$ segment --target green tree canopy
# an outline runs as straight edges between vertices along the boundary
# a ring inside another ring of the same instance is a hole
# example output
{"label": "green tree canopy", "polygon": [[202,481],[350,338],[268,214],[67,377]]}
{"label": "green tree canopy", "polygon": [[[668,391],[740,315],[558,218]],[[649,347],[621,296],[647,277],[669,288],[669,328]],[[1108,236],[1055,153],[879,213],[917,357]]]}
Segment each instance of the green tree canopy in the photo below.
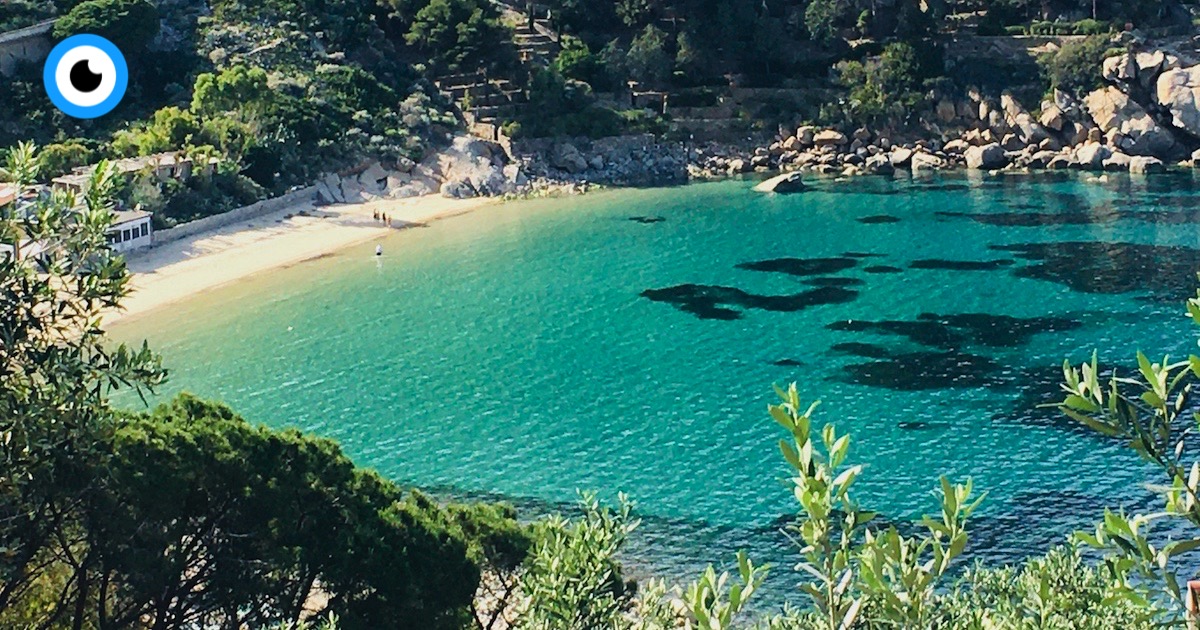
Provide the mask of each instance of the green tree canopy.
{"label": "green tree canopy", "polygon": [[632,77],[647,84],[657,86],[661,85],[669,79],[673,68],[674,58],[668,50],[669,39],[665,32],[652,25],[646,27],[638,37],[633,40],[627,56],[629,70]]}
{"label": "green tree canopy", "polygon": [[184,395],[148,414],[134,417],[118,426],[112,440],[105,491],[91,503],[88,525],[95,562],[94,583],[108,584],[121,595],[118,603],[99,613],[119,627],[136,619],[152,619],[171,628],[186,625],[259,627],[275,621],[294,622],[318,585],[345,628],[403,627],[458,628],[468,614],[480,575],[482,557],[450,514],[426,496],[408,493],[372,472],[356,468],[332,441],[250,425],[227,407]]}
{"label": "green tree canopy", "polygon": [[484,65],[502,65],[511,62],[511,40],[510,32],[499,20],[497,10],[486,0],[432,0],[417,12],[405,37],[407,43],[430,55],[432,63],[447,69],[468,71]]}
{"label": "green tree canopy", "polygon": [[594,87],[605,82],[603,75],[604,69],[600,60],[581,39],[569,35],[562,38],[562,48],[554,62],[554,68],[564,77],[585,82]]}
{"label": "green tree canopy", "polygon": [[128,54],[144,49],[159,32],[159,15],[155,5],[148,0],[87,0],[74,7],[55,24],[53,34],[56,39],[63,39],[76,34],[89,33],[102,36],[111,41]]}
{"label": "green tree canopy", "polygon": [[204,73],[198,76],[194,87],[191,108],[196,113],[210,115],[223,112],[242,111],[249,113],[264,113],[270,106],[273,94],[270,88],[266,71],[261,68],[239,65],[214,73]]}

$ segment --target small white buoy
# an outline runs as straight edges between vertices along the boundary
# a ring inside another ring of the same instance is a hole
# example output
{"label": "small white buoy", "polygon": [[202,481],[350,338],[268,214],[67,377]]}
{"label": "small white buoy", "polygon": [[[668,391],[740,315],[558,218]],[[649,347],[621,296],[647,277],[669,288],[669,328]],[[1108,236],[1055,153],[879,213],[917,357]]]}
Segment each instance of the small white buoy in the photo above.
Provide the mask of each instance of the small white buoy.
{"label": "small white buoy", "polygon": [[381,256],[383,252],[383,250],[382,245],[378,245],[376,246],[375,255],[377,256]]}

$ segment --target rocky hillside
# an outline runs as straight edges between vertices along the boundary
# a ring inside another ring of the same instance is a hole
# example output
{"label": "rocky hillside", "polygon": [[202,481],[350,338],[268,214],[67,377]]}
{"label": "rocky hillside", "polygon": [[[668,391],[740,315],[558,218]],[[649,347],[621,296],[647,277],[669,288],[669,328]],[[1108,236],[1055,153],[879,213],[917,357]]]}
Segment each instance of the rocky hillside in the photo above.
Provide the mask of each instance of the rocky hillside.
{"label": "rocky hillside", "polygon": [[959,98],[943,97],[935,101],[923,136],[901,141],[884,132],[877,133],[863,126],[850,133],[808,126],[780,135],[773,144],[756,149],[752,155],[701,155],[692,169],[692,176],[710,176],[754,170],[804,170],[822,173],[889,173],[896,169],[924,170],[963,166],[974,169],[1071,168],[1142,173],[1162,170],[1169,163],[1191,164],[1200,160],[1200,56],[1189,46],[1147,44],[1123,35],[1112,43],[1124,45],[1124,52],[1104,58],[1101,70],[1104,85],[1078,95],[1058,88],[1035,108],[1028,108],[1009,92],[992,99],[971,88]]}

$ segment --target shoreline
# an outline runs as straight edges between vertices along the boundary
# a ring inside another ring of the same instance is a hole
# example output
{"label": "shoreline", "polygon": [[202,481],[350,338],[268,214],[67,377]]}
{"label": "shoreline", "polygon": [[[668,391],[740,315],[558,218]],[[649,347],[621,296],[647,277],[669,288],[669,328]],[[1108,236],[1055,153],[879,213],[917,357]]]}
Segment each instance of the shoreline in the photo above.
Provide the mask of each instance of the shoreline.
{"label": "shoreline", "polygon": [[[261,273],[318,259],[389,235],[392,231],[425,226],[430,222],[461,215],[489,205],[558,196],[574,196],[594,191],[565,184],[536,194],[452,199],[436,193],[412,198],[319,206],[311,201],[136,252],[126,260],[131,275],[129,295],[123,300],[121,309],[104,312],[104,325],[126,324],[160,308]],[[795,170],[759,169],[738,174],[690,179],[685,185],[744,178],[756,179]],[[1054,173],[1053,169],[1000,169],[981,171],[957,166],[924,173],[981,173],[985,175]],[[845,181],[863,176],[809,172],[804,173],[819,180]],[[391,215],[394,224],[388,228],[371,216],[376,210]],[[623,186],[596,186],[595,191],[617,189]],[[1099,179],[1113,173],[1102,172],[1089,174]],[[1168,169],[1183,173],[1188,169]]]}
{"label": "shoreline", "polygon": [[[435,194],[407,199],[321,206],[308,202],[151,248],[135,252],[126,259],[131,276],[128,296],[123,300],[121,309],[104,313],[104,326],[127,323],[165,306],[260,273],[316,259],[385,236],[395,231],[424,225],[429,222],[466,213],[500,201],[494,198],[450,199]],[[392,226],[388,227],[373,218],[375,210],[392,217]]]}

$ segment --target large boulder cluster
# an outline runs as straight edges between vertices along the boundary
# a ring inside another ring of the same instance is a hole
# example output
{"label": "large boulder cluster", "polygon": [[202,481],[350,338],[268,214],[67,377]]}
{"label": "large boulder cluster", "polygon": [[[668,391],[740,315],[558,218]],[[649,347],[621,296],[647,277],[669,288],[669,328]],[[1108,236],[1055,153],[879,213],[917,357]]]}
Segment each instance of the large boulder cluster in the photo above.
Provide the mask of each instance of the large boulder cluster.
{"label": "large boulder cluster", "polygon": [[678,143],[661,142],[651,134],[595,139],[567,139],[518,141],[513,143],[513,150],[538,188],[564,184],[584,184],[644,185],[687,181],[687,159],[683,145]]}
{"label": "large boulder cluster", "polygon": [[743,173],[776,170],[792,171],[796,170],[825,174],[892,174],[898,169],[925,170],[940,169],[949,165],[948,157],[942,150],[942,143],[922,141],[895,146],[887,137],[877,135],[862,127],[848,134],[836,130],[802,126],[792,134],[788,134],[767,146],[757,148],[750,157],[718,148],[701,149],[693,152],[689,173],[694,178],[710,178]]}
{"label": "large boulder cluster", "polygon": [[417,163],[402,157],[394,163],[369,162],[344,173],[327,175],[317,183],[317,197],[324,203],[357,203],[388,199],[401,199],[439,193],[450,198],[469,198],[479,196],[497,196],[522,192],[528,189],[529,181],[519,164],[513,162],[499,145],[466,135],[453,137],[448,146]]}
{"label": "large boulder cluster", "polygon": [[774,142],[757,148],[751,153],[719,152],[697,155],[689,167],[692,177],[711,177],[757,171],[794,170],[840,175],[889,174],[897,170],[920,171],[959,167],[982,170],[1019,169],[1076,169],[1097,171],[1158,172],[1172,162],[1200,163],[1200,135],[1200,64],[1189,64],[1176,55],[1160,50],[1124,53],[1105,60],[1101,71],[1107,84],[1079,98],[1058,90],[1031,113],[1009,92],[993,98],[972,89],[960,98],[937,97],[924,117],[926,133],[922,139],[908,140],[888,131],[824,129],[807,125],[778,135]]}

